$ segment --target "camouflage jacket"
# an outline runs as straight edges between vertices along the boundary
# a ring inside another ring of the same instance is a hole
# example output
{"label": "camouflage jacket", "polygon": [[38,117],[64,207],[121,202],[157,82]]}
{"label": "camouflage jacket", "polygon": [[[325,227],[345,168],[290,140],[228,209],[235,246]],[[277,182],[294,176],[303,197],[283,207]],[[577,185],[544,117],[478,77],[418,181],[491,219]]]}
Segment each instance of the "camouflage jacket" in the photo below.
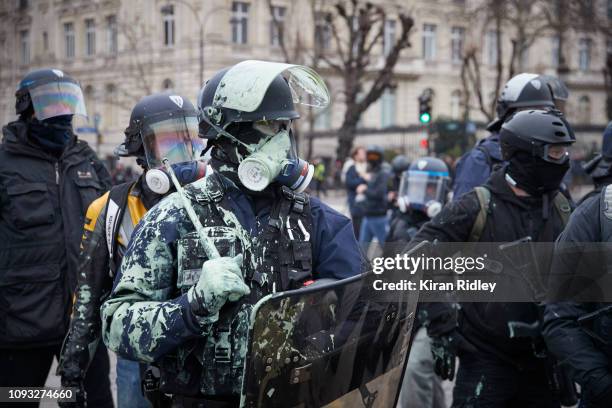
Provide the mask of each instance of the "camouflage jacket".
{"label": "camouflage jacket", "polygon": [[[282,287],[275,265],[266,265],[267,254],[274,251],[270,236],[266,237],[266,230],[278,199],[274,197],[268,205],[259,205],[219,174],[214,177],[208,177],[192,184],[186,190],[207,234],[212,237],[222,257],[241,253],[245,254],[242,268],[246,282],[251,288],[251,295],[222,309],[216,322],[202,322],[191,312],[186,291],[197,282],[205,257],[196,235],[177,194],[171,194],[145,215],[125,255],[111,295],[102,308],[103,338],[108,347],[126,358],[158,364],[162,373],[162,390],[180,395],[237,395],[240,390],[246,348],[250,312],[254,303],[265,294]],[[362,257],[349,219],[311,197],[308,210],[312,219],[310,246],[313,276],[323,278],[344,278],[360,272]],[[297,229],[294,233],[304,239],[304,234]]]}

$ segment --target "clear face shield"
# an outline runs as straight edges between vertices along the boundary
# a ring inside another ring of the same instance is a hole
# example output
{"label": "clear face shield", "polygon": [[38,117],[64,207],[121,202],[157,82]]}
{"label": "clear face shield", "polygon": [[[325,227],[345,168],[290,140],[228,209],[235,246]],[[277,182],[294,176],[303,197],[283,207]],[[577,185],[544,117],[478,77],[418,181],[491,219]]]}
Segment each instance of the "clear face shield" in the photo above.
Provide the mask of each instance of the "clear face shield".
{"label": "clear face shield", "polygon": [[163,167],[162,159],[167,158],[170,164],[174,164],[197,160],[200,156],[204,148],[203,142],[198,136],[198,121],[196,115],[186,116],[169,117],[168,114],[162,114],[149,118],[145,119],[147,123],[143,127],[142,136],[144,149],[149,169]]}
{"label": "clear face shield", "polygon": [[398,196],[399,196],[398,202],[401,211],[405,212],[411,209],[425,212],[431,219],[440,211],[445,201],[449,179],[448,172],[421,171],[419,170],[408,170],[403,173],[401,178]]}
{"label": "clear face shield", "polygon": [[65,78],[57,78],[59,79],[41,83],[37,82],[27,87],[34,110],[37,119],[41,121],[58,116],[71,115],[78,115],[86,118],[87,116],[82,90],[78,83]]}
{"label": "clear face shield", "polygon": [[164,169],[164,160],[167,159],[167,163],[171,165],[179,181],[183,185],[194,181],[204,176],[206,164],[199,159],[204,148],[203,140],[198,137],[198,121],[196,115],[179,115],[171,116],[167,113],[162,113],[145,119],[145,123],[141,132],[148,170],[145,175],[145,179],[150,189],[157,194],[165,194],[170,190],[171,184],[170,178]]}

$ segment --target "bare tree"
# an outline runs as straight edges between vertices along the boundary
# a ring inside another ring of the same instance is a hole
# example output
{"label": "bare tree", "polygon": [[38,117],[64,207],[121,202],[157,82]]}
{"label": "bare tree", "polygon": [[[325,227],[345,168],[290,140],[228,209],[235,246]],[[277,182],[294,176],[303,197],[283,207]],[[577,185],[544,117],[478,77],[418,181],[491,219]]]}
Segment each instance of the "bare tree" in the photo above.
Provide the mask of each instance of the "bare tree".
{"label": "bare tree", "polygon": [[[359,119],[371,104],[378,100],[386,89],[392,86],[393,73],[401,51],[410,46],[409,35],[414,23],[413,19],[400,9],[398,14],[401,30],[399,35],[388,48],[388,53],[382,56],[384,59],[382,68],[374,66],[373,61],[379,57],[375,46],[383,44],[384,32],[387,15],[383,7],[358,0],[336,2],[327,17],[335,47],[333,57],[327,54],[321,54],[321,58],[343,81],[343,92],[346,109],[342,124],[338,130],[338,141],[337,158],[344,159],[348,156],[353,144]],[[372,84],[366,88],[366,83]]]}

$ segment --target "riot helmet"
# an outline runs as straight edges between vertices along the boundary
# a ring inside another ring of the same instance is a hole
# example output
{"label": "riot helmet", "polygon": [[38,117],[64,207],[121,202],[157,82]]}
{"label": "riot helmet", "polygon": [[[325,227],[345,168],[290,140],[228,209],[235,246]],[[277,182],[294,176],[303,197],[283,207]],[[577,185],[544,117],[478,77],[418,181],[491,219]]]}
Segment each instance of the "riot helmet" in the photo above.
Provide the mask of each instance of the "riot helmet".
{"label": "riot helmet", "polygon": [[555,77],[547,75],[540,75],[528,73],[521,73],[510,79],[505,85],[498,99],[496,108],[497,118],[486,127],[491,131],[499,131],[503,123],[510,115],[516,111],[531,108],[535,109],[556,108],[557,104],[561,106],[568,96],[568,91],[562,81]]}
{"label": "riot helmet", "polygon": [[430,219],[436,216],[441,210],[446,201],[449,189],[450,179],[448,166],[440,159],[433,157],[423,157],[413,162],[408,169],[403,173],[401,177],[398,195],[398,206],[401,212],[418,211],[425,213]]}
{"label": "riot helmet", "polygon": [[145,178],[150,189],[159,194],[164,194],[171,188],[170,180],[164,170],[164,159],[172,166],[182,184],[191,182],[202,176],[205,169],[204,163],[198,161],[203,149],[203,142],[198,136],[198,127],[197,112],[191,103],[186,97],[170,93],[159,93],[146,96],[139,101],[132,110],[129,125],[125,130],[125,141],[115,149],[115,154],[121,157],[132,156],[137,157],[138,162],[147,170]]}
{"label": "riot helmet", "polygon": [[515,112],[503,125],[500,132],[500,142],[503,159],[508,162],[506,177],[511,184],[517,186],[532,195],[541,195],[558,189],[562,179],[569,167],[569,147],[576,141],[572,128],[559,111],[533,110]]}
{"label": "riot helmet", "polygon": [[391,166],[393,171],[395,175],[400,175],[410,167],[410,161],[405,155],[401,154],[393,158],[391,162]]}
{"label": "riot helmet", "polygon": [[29,73],[21,80],[15,93],[16,101],[15,106],[16,114],[23,115],[31,111],[39,122],[58,117],[78,115],[87,117],[83,94],[79,83],[59,69],[39,69]]}
{"label": "riot helmet", "polygon": [[366,149],[366,160],[368,165],[371,169],[375,169],[381,166],[384,160],[384,150],[381,146],[375,145],[369,145]]}
{"label": "riot helmet", "polygon": [[329,102],[329,92],[322,78],[310,68],[297,65],[249,60],[219,71],[205,84],[198,95],[199,136],[208,140],[207,148],[213,148],[211,164],[235,182],[251,191],[262,191],[273,181],[300,192],[306,188],[314,172],[313,166],[298,157],[296,145],[291,129],[292,120],[299,118],[295,103],[324,108]]}

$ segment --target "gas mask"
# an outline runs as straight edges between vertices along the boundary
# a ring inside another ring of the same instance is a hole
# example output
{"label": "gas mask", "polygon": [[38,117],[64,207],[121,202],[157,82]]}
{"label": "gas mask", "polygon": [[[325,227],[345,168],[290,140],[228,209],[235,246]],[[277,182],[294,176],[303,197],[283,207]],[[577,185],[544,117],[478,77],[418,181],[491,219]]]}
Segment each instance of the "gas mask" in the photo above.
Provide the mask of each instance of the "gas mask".
{"label": "gas mask", "polygon": [[411,210],[415,210],[420,211],[426,214],[430,219],[435,217],[442,209],[442,203],[436,200],[431,200],[424,204],[420,203],[411,203],[408,197],[399,197],[397,201],[399,210],[403,213],[405,213]]}
{"label": "gas mask", "polygon": [[[274,181],[297,192],[303,192],[311,181],[315,168],[310,164],[296,155],[288,129],[282,129],[277,133],[261,141],[246,158],[241,161],[238,167],[238,176],[241,183],[248,189],[254,191],[262,191]],[[257,129],[257,122],[253,127]]]}
{"label": "gas mask", "polygon": [[164,166],[164,159],[171,166],[180,184],[185,185],[204,177],[206,169],[206,163],[198,159],[203,149],[203,144],[198,135],[198,126],[197,117],[189,115],[184,116],[176,115],[171,116],[164,113],[146,119],[147,123],[141,132],[147,167],[145,178],[148,187],[156,194],[164,195],[170,190],[172,183],[170,176]]}

